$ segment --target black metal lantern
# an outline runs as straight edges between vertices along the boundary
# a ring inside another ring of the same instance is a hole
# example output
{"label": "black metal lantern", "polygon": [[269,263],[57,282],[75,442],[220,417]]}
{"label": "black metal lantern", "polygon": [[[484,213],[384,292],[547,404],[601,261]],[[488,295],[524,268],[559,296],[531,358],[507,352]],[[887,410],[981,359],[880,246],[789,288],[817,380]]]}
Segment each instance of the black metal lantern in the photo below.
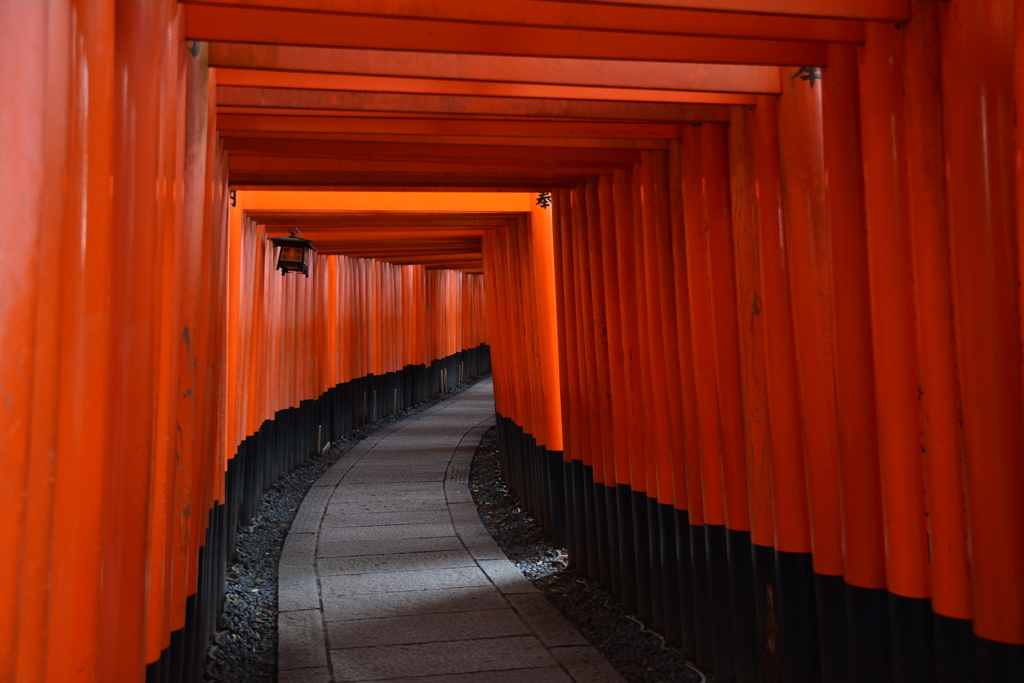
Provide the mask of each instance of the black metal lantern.
{"label": "black metal lantern", "polygon": [[280,237],[270,238],[274,245],[280,248],[278,257],[277,268],[281,270],[283,276],[288,272],[300,272],[308,277],[311,252],[316,250],[311,242],[301,237],[301,231],[293,229],[290,237]]}

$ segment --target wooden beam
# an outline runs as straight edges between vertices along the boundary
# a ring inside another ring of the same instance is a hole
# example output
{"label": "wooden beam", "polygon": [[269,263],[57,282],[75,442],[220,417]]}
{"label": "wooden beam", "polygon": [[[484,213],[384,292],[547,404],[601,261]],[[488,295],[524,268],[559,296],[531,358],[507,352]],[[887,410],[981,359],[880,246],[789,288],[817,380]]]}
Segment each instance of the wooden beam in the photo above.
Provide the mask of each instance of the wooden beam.
{"label": "wooden beam", "polygon": [[[497,97],[566,99],[638,102],[661,102],[754,105],[753,95],[728,92],[708,92],[684,90],[656,90],[631,88],[585,87],[562,85],[506,83],[501,82],[429,79],[244,69],[221,69],[216,77],[219,85],[230,86],[297,88],[319,90],[345,90],[367,92],[434,94],[447,95]],[[769,84],[756,90],[757,94],[771,94],[779,91],[779,79],[769,79]]]}
{"label": "wooden beam", "polygon": [[423,266],[425,270],[431,271],[436,270],[448,270],[464,272],[478,272],[482,273],[484,265],[482,260],[477,261],[469,261],[460,263],[442,264],[432,264],[428,263],[418,264]]}
{"label": "wooden beam", "polygon": [[771,40],[667,35],[614,31],[507,25],[481,26],[458,21],[445,21],[376,16],[344,15],[217,5],[186,5],[184,31],[186,39],[227,42],[479,54],[598,59],[776,65],[827,65],[826,45],[821,43]]}
{"label": "wooden beam", "polygon": [[[484,122],[533,123],[600,122],[585,118],[506,114],[493,114],[446,112],[436,112],[429,115],[417,112],[389,111],[368,111],[328,109],[317,110],[297,108],[267,107],[252,107],[229,105],[218,105],[217,114],[292,116],[296,117],[307,116],[344,119],[349,118],[368,118],[417,120],[426,119],[465,122],[480,121]],[[643,123],[635,121],[631,123]]]}
{"label": "wooden beam", "polygon": [[433,211],[429,212],[407,211],[360,211],[311,209],[307,210],[289,210],[247,209],[245,215],[261,224],[272,224],[284,222],[305,222],[316,225],[329,224],[345,228],[384,227],[395,228],[418,227],[444,227],[453,229],[503,226],[510,220],[519,217],[518,213],[495,212],[491,213],[464,212],[454,207],[449,211]]}
{"label": "wooden beam", "polygon": [[217,86],[218,105],[231,106],[318,110],[341,110],[367,112],[412,112],[422,114],[445,114],[544,117],[681,123],[726,122],[730,120],[729,107],[720,105],[613,102],[541,99],[469,97],[411,94],[369,93],[272,88],[253,88],[233,86]]}
{"label": "wooden beam", "polygon": [[221,68],[267,70],[487,82],[587,86],[591,87],[749,93],[778,93],[780,89],[778,66],[766,66],[635,61],[592,60],[368,50],[231,43],[211,43],[209,47],[210,65]]}
{"label": "wooden beam", "polygon": [[465,253],[463,254],[450,254],[427,257],[394,257],[388,260],[401,265],[420,263],[418,264],[453,264],[471,262],[471,261],[482,262],[483,257],[482,253]]}
{"label": "wooden beam", "polygon": [[[404,251],[423,248],[433,249],[436,253],[466,253],[465,249],[476,249],[478,254],[481,249],[481,237],[474,238],[448,238],[418,239],[410,238],[402,240],[370,239],[321,239],[317,241],[326,244],[353,246],[358,246],[368,249],[372,248],[385,250]],[[451,249],[451,252],[444,252],[443,249]]]}
{"label": "wooden beam", "polygon": [[383,135],[359,134],[279,132],[241,131],[247,137],[305,140],[329,140],[342,142],[399,143],[450,145],[545,147],[551,146],[566,147],[620,149],[638,150],[669,149],[669,140],[595,138],[555,138],[455,136]]}
{"label": "wooden beam", "polygon": [[653,6],[680,9],[748,13],[758,15],[786,15],[796,17],[814,17],[900,23],[910,20],[910,0],[585,0],[587,4]]}
{"label": "wooden beam", "polygon": [[229,173],[248,174],[261,173],[265,174],[356,173],[376,174],[381,173],[409,174],[424,173],[469,175],[478,174],[493,176],[510,175],[514,176],[529,175],[539,178],[544,178],[592,176],[612,172],[614,165],[554,166],[538,163],[503,164],[384,160],[316,159],[231,155],[228,160]]}
{"label": "wooden beam", "polygon": [[279,190],[283,189],[313,191],[364,191],[378,189],[384,191],[425,191],[536,192],[565,187],[569,188],[587,180],[591,175],[555,177],[541,177],[535,174],[513,175],[495,175],[456,173],[351,173],[301,172],[283,173],[234,172],[229,178],[230,188],[241,190]]}
{"label": "wooden beam", "polygon": [[384,193],[407,192],[449,194],[454,192],[487,194],[502,193],[519,194],[549,190],[555,187],[562,187],[564,183],[555,184],[545,187],[525,180],[518,185],[503,181],[489,185],[482,183],[473,184],[448,182],[447,184],[421,182],[417,184],[402,184],[398,182],[373,185],[341,182],[333,179],[333,183],[317,183],[313,182],[277,184],[260,181],[241,183],[232,181],[231,186],[235,190],[260,192],[264,191],[313,192],[375,192]]}
{"label": "wooden beam", "polygon": [[326,242],[321,246],[316,247],[326,253],[337,253],[359,258],[377,258],[381,259],[394,258],[415,258],[430,257],[453,254],[470,254],[479,253],[481,248],[479,244],[460,247],[433,247],[427,246],[405,249],[389,248],[385,245],[365,246],[360,243],[336,243]]}
{"label": "wooden beam", "polygon": [[[302,226],[292,226],[300,227],[304,237],[316,242],[327,240],[358,240],[381,239],[393,241],[397,243],[412,237],[446,239],[454,236],[480,239],[487,231],[485,230],[469,230],[457,232],[442,232],[431,230],[420,230],[413,232],[405,232],[389,230],[357,231],[341,231],[328,229],[320,230],[315,230]],[[290,227],[277,227],[272,229],[268,228],[266,232],[268,237],[287,236],[290,232]]]}
{"label": "wooden beam", "polygon": [[237,137],[225,135],[223,139],[224,149],[234,155],[248,155],[268,157],[291,157],[313,159],[368,160],[374,159],[404,161],[425,160],[435,162],[464,162],[506,164],[518,162],[539,162],[547,164],[607,164],[626,166],[640,162],[641,152],[628,150],[546,147],[541,148],[504,146],[465,146],[410,143],[376,143]]}
{"label": "wooden beam", "polygon": [[[756,2],[755,14],[720,11],[723,3],[715,1],[706,7],[654,6],[669,3],[647,2],[640,6],[612,6],[568,0],[502,0],[498,2],[482,2],[478,0],[215,0],[214,4],[385,16],[397,16],[470,22],[624,31],[645,33],[815,41],[837,43],[862,43],[865,39],[863,22],[836,20],[834,14],[815,0],[805,0],[799,16],[775,16],[765,13],[771,5],[767,2]],[[853,8],[861,11],[856,18],[874,20],[878,18],[863,10],[863,2]],[[212,4],[207,0],[184,0],[191,4]]]}
{"label": "wooden beam", "polygon": [[509,120],[498,121],[439,118],[342,117],[328,116],[296,116],[245,114],[222,114],[217,117],[217,129],[226,133],[258,131],[271,133],[278,132],[359,134],[389,134],[413,136],[474,136],[484,139],[491,137],[511,138],[516,137],[532,138],[629,139],[650,138],[662,140],[680,139],[681,126],[674,123],[637,123],[585,121],[574,122],[552,121]]}

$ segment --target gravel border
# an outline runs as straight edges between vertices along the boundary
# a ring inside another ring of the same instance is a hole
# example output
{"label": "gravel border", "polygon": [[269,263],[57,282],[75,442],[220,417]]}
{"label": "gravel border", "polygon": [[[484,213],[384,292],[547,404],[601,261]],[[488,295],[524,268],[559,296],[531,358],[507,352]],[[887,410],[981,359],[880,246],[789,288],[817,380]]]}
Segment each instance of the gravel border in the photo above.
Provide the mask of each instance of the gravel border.
{"label": "gravel border", "polygon": [[661,636],[645,628],[635,615],[630,615],[596,582],[568,568],[567,550],[553,547],[545,537],[542,529],[509,492],[501,475],[498,457],[497,427],[492,427],[482,438],[472,462],[470,474],[470,488],[482,521],[505,554],[583,636],[588,639],[627,681],[649,683],[702,683],[707,680],[679,650],[665,645]]}
{"label": "gravel border", "polygon": [[208,650],[204,679],[209,683],[275,683],[277,676],[277,580],[278,564],[284,540],[303,498],[318,478],[358,443],[371,434],[397,421],[425,410],[464,391],[491,374],[487,373],[463,383],[450,391],[353,431],[336,441],[323,453],[316,455],[275,484],[262,496],[254,520],[237,532],[234,562],[228,566],[221,628],[214,633]]}

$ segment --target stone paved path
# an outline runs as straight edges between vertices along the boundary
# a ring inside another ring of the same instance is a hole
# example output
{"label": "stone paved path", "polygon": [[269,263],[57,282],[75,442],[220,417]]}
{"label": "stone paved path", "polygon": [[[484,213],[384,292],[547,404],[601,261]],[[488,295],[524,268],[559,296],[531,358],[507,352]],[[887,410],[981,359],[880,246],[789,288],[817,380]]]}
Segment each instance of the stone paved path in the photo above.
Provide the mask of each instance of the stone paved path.
{"label": "stone paved path", "polygon": [[458,396],[374,434],[359,444],[318,480],[301,505],[286,540],[279,566],[279,682],[284,683],[322,683],[366,681],[471,683],[622,682],[620,675],[580,636],[506,558],[481,523],[467,485],[469,464],[482,435],[494,422],[492,383],[486,379]]}

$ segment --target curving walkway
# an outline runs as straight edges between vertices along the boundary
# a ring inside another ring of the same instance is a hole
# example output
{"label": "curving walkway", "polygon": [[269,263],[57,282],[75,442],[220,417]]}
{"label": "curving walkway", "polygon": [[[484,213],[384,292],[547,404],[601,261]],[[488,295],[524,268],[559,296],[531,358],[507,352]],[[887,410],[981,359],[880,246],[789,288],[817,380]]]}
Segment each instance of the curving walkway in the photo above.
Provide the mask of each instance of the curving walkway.
{"label": "curving walkway", "polygon": [[469,464],[482,435],[494,422],[492,385],[489,378],[451,399],[367,437],[319,479],[307,495],[288,534],[279,566],[279,682],[284,683],[324,683],[357,681],[487,683],[608,682],[623,680],[505,557],[481,523],[467,485]]}

